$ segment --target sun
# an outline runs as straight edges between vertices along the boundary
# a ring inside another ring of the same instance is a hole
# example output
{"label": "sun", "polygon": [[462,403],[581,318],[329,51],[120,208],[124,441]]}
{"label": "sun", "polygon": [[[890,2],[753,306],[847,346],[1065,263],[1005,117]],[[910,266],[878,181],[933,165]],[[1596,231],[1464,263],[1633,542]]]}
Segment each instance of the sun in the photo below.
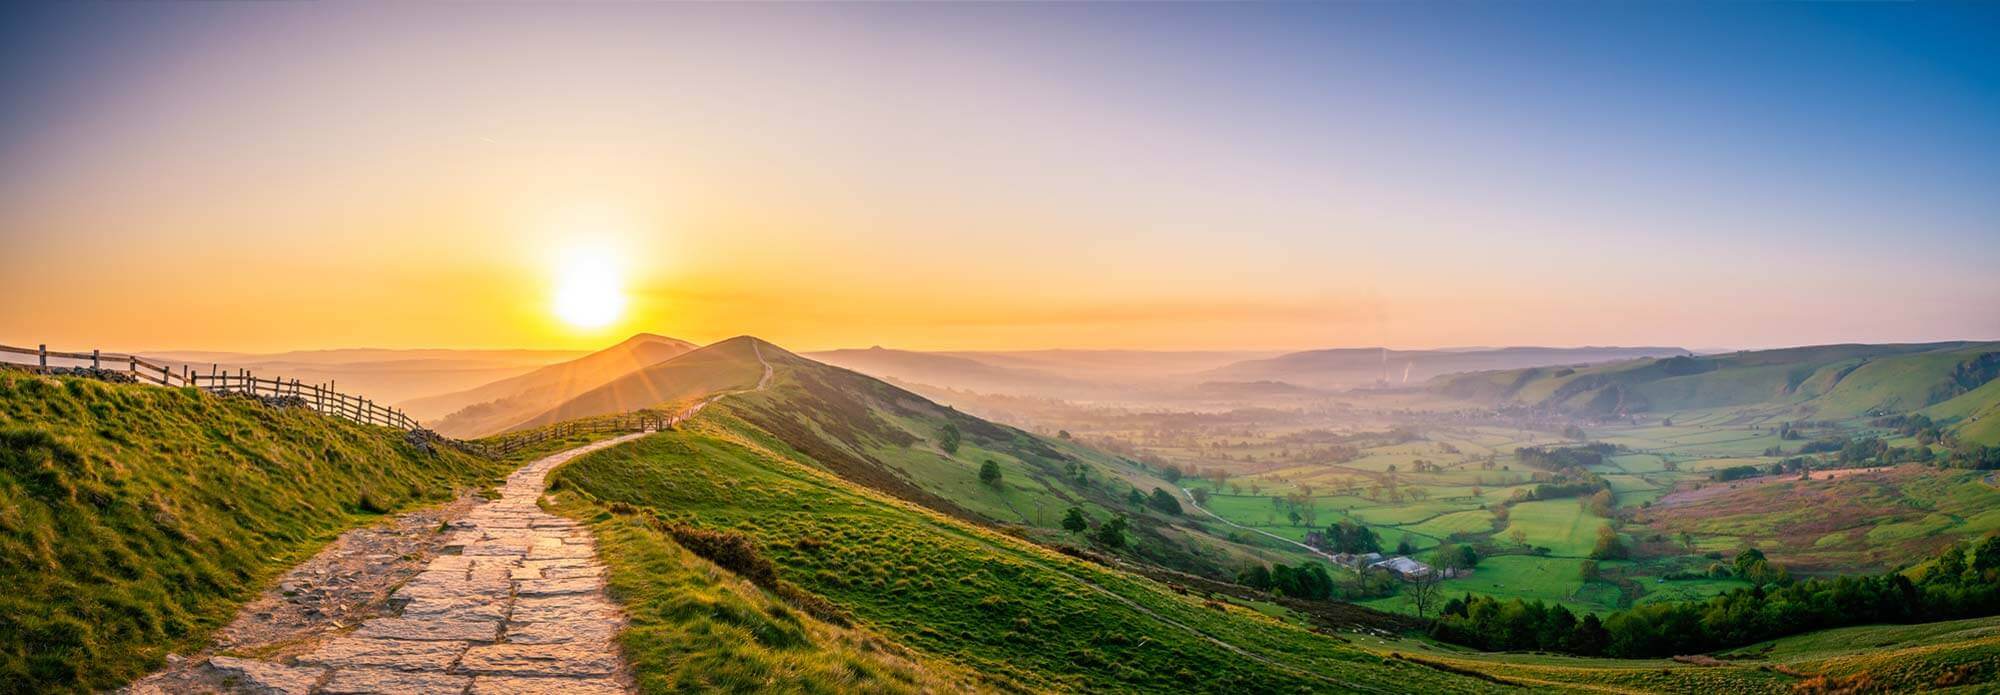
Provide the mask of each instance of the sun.
{"label": "sun", "polygon": [[626,303],[618,266],[612,254],[600,248],[577,248],[567,250],[559,255],[552,306],[557,317],[571,326],[588,329],[602,328],[618,320],[624,311]]}

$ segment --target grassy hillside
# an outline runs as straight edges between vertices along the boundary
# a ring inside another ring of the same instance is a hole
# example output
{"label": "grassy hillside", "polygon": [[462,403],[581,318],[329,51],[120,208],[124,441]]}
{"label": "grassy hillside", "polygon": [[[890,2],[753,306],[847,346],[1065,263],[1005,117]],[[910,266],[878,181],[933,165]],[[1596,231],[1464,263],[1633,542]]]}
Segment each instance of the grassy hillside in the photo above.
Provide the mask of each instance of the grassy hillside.
{"label": "grassy hillside", "polygon": [[1279,381],[1315,387],[1349,387],[1375,383],[1382,378],[1397,383],[1414,384],[1443,374],[1552,365],[1571,365],[1683,354],[1687,351],[1672,347],[1602,348],[1558,348],[1512,347],[1506,348],[1461,350],[1390,350],[1378,348],[1352,348],[1317,350],[1291,353],[1265,359],[1246,360],[1201,373],[1202,379],[1222,381]]}
{"label": "grassy hillside", "polygon": [[0,370],[0,586],[0,692],[81,692],[113,688],[161,664],[165,653],[194,651],[270,578],[304,558],[341,531],[424,501],[443,499],[458,487],[488,484],[503,467],[447,450],[425,451],[406,442],[403,432],[352,424],[298,410],[269,408],[249,399],[206,396],[185,390],[48,378]]}
{"label": "grassy hillside", "polygon": [[2000,402],[2000,391],[1989,387],[2000,374],[2000,343],[1952,343],[1901,345],[1842,345],[1749,352],[1691,358],[1643,359],[1577,368],[1547,367],[1453,375],[1432,382],[1433,390],[1460,397],[1515,403],[1586,415],[1674,412],[1731,407],[1760,407],[1766,417],[1793,420],[1845,420],[1890,413],[1923,412],[1950,422],[1960,436],[1985,444],[2000,443],[2000,427],[1986,420]]}
{"label": "grassy hillside", "polygon": [[834,624],[800,610],[749,581],[679,546],[653,515],[615,514],[576,494],[557,493],[555,510],[589,522],[608,566],[609,592],[624,606],[629,626],[620,638],[641,692],[765,692],[782,684],[793,690],[900,693],[977,691],[981,689],[976,675],[951,663],[925,658],[864,629]]}
{"label": "grassy hillside", "polygon": [[549,408],[537,416],[512,425],[507,429],[522,429],[586,417],[621,413],[753,387],[763,375],[763,367],[755,352],[754,338],[740,337],[719,342],[632,372]]}
{"label": "grassy hillside", "polygon": [[807,356],[814,360],[878,377],[981,392],[1052,397],[1072,397],[1086,392],[1092,385],[1032,369],[995,366],[972,358],[931,353],[875,348],[870,349],[834,350],[813,353]]}
{"label": "grassy hillside", "polygon": [[693,344],[671,338],[641,333],[611,347],[579,358],[463,391],[414,400],[404,404],[405,409],[428,422],[431,428],[449,436],[466,438],[492,435],[529,419],[583,393],[634,372],[696,349]]}
{"label": "grassy hillside", "polygon": [[[766,390],[733,395],[723,406],[848,480],[970,520],[1021,526],[1045,540],[1057,540],[1066,510],[1074,506],[1098,522],[1123,514],[1133,523],[1135,554],[1154,564],[1215,577],[1229,577],[1253,561],[1298,563],[1305,555],[1297,546],[1223,525],[1192,509],[1177,486],[1134,462],[1059,439],[1042,437],[973,417],[864,375],[814,362],[762,343],[762,354],[775,373]],[[1184,508],[1178,516],[1130,501],[1133,490],[1149,496],[1155,488],[1176,496]],[[981,481],[980,470],[990,460],[1001,474],[998,482]]]}
{"label": "grassy hillside", "polygon": [[[634,626],[622,639],[647,693],[700,687],[743,690],[780,681],[801,690],[1049,690],[1107,692],[1172,691],[1450,692],[1499,690],[1653,692],[1827,692],[1857,685],[1905,691],[1990,683],[2000,672],[1990,665],[2000,645],[2000,619],[1844,629],[1739,649],[1719,660],[1605,659],[1471,651],[1418,638],[1314,633],[1283,607],[1231,599],[1205,600],[1124,572],[1079,560],[855,484],[743,418],[738,395],[713,406],[684,431],[664,433],[577,460],[553,475],[560,508],[595,525],[612,565],[614,593],[634,611]],[[663,523],[740,534],[752,541],[783,583],[833,606],[850,626],[837,626],[688,554],[658,529]],[[1491,567],[1475,577],[1534,585],[1532,575]]]}
{"label": "grassy hillside", "polygon": [[1566,687],[1616,692],[1849,693],[1898,692],[1991,692],[2000,670],[2000,617],[1910,625],[1883,625],[1842,628],[1779,639],[1708,658],[1683,661],[1636,659],[1605,659],[1521,653],[1482,653],[1417,639],[1363,640],[1368,648],[1487,674],[1519,685],[1543,689]]}
{"label": "grassy hillside", "polygon": [[[687,431],[663,433],[580,459],[554,473],[558,488],[693,526],[737,531],[754,539],[784,579],[852,614],[854,622],[924,656],[969,669],[993,687],[1104,692],[1255,691],[1461,692],[1491,689],[1486,682],[1378,656],[1257,611],[1182,595],[1151,581],[1068,557],[1006,535],[874,492],[840,478],[732,412],[725,403],[705,411]],[[671,683],[675,666],[642,666],[641,682]],[[632,635],[627,635],[628,653],[645,651]]]}

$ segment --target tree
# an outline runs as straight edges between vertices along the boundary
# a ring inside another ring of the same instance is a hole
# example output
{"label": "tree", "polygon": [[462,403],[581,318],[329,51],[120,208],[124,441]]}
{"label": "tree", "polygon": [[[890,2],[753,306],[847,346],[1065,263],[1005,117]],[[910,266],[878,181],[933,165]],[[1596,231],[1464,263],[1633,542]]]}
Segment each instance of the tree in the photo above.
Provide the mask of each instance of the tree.
{"label": "tree", "polygon": [[1128,503],[1134,506],[1139,506],[1144,504],[1146,500],[1144,494],[1139,491],[1134,487],[1128,491],[1127,498]]}
{"label": "tree", "polygon": [[1432,557],[1434,566],[1455,569],[1470,569],[1476,566],[1478,559],[1477,551],[1472,545],[1447,542],[1433,550]]}
{"label": "tree", "polygon": [[1061,523],[1062,528],[1072,534],[1080,534],[1088,529],[1088,518],[1084,511],[1078,507],[1070,507]]}
{"label": "tree", "polygon": [[1601,576],[1599,566],[1596,560],[1583,560],[1580,564],[1580,578],[1585,582],[1597,581]]}
{"label": "tree", "polygon": [[982,463],[979,473],[979,478],[981,482],[989,486],[999,488],[1002,478],[1002,472],[1000,466],[996,461],[989,459]]}
{"label": "tree", "polygon": [[1058,438],[1064,440],[1072,440],[1072,434],[1065,429],[1058,431]]}
{"label": "tree", "polygon": [[1412,605],[1420,619],[1428,617],[1432,608],[1436,607],[1441,593],[1440,585],[1442,580],[1441,574],[1437,572],[1424,572],[1411,579],[1406,585],[1406,592],[1410,597]]}
{"label": "tree", "polygon": [[1238,578],[1239,583],[1252,588],[1267,590],[1273,587],[1273,579],[1270,569],[1258,562],[1240,574]]}
{"label": "tree", "polygon": [[1747,578],[1755,566],[1766,561],[1766,556],[1759,550],[1755,548],[1746,548],[1733,558],[1732,567],[1738,576]]}
{"label": "tree", "polygon": [[1607,518],[1611,516],[1615,500],[1612,492],[1608,489],[1600,490],[1591,496],[1585,504],[1586,508],[1593,514],[1600,517]]}
{"label": "tree", "polygon": [[1590,555],[1591,559],[1622,559],[1628,556],[1628,551],[1616,530],[1607,525],[1599,526],[1595,545]]}
{"label": "tree", "polygon": [[1127,519],[1121,514],[1114,517],[1100,525],[1094,535],[1094,539],[1099,543],[1109,548],[1116,549],[1125,547],[1126,543],[1125,531],[1128,524]]}
{"label": "tree", "polygon": [[1694,539],[1690,532],[1683,530],[1678,535],[1678,541],[1688,553],[1693,554],[1695,550]]}
{"label": "tree", "polygon": [[1181,505],[1173,495],[1160,488],[1155,488],[1147,501],[1147,505],[1162,513],[1172,515],[1179,515],[1183,512]]}
{"label": "tree", "polygon": [[1414,547],[1409,540],[1407,536],[1398,541],[1396,549],[1396,555],[1408,556],[1415,552]]}
{"label": "tree", "polygon": [[1990,575],[2000,571],[2000,534],[1986,536],[1977,547],[1970,565],[1973,571],[1989,581],[1994,578]]}
{"label": "tree", "polygon": [[1963,580],[1967,567],[1963,548],[1955,544],[1944,549],[1940,553],[1930,569],[1924,576],[1922,582],[1926,585],[1957,585]]}
{"label": "tree", "polygon": [[961,433],[954,423],[947,422],[940,432],[939,447],[949,454],[955,454],[959,448],[961,441]]}
{"label": "tree", "polygon": [[1509,531],[1508,536],[1511,542],[1517,545],[1527,545],[1527,537],[1525,531],[1519,528],[1514,528]]}
{"label": "tree", "polygon": [[1209,492],[1207,488],[1197,488],[1191,489],[1190,493],[1195,503],[1199,506],[1206,506],[1209,498]]}

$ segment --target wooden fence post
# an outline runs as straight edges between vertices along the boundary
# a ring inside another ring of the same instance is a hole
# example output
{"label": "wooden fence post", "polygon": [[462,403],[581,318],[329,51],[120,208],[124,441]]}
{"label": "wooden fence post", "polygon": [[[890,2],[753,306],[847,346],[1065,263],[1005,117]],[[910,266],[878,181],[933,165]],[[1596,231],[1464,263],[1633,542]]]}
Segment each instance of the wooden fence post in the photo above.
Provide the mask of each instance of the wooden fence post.
{"label": "wooden fence post", "polygon": [[98,349],[93,349],[92,354],[92,367],[93,371],[100,369],[100,357]]}
{"label": "wooden fence post", "polygon": [[48,366],[48,357],[46,344],[39,344],[39,365],[42,370],[47,370]]}

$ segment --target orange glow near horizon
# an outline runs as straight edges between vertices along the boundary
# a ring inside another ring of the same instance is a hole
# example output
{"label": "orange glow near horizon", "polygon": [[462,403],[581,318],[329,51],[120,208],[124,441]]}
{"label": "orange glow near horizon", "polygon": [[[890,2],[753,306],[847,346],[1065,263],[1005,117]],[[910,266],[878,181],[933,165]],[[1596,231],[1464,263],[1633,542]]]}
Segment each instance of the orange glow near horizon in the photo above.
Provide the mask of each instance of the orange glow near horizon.
{"label": "orange glow near horizon", "polygon": [[[117,3],[55,6],[19,48],[0,125],[0,343],[86,349],[275,351],[340,347],[592,349],[643,331],[703,343],[749,333],[794,350],[878,346],[912,349],[1302,349],[1343,346],[1648,345],[1696,348],[2000,337],[1999,298],[1989,196],[1977,195],[1993,136],[1910,126],[1941,139],[1925,147],[1854,151],[1803,138],[1824,132],[1723,102],[1693,113],[1669,82],[1534,60],[1511,47],[1462,62],[1533,79],[1439,72],[1433,50],[1483,51],[1485,32],[1433,37],[1429,19],[1394,26],[1432,43],[1404,43],[1339,18],[1347,6],[1123,6],[780,4],[427,5]],[[1578,92],[1523,97],[1499,86],[1572,84]],[[1841,99],[1838,107],[1915,108],[1929,102]],[[1951,156],[1935,168],[1903,169],[1917,150]],[[1284,11],[1321,15],[1322,24],[1274,21]],[[2000,122],[1962,108],[1969,129]],[[1198,37],[1219,42],[1215,52],[1186,52]],[[1872,124],[1927,122],[1881,115]]]}

